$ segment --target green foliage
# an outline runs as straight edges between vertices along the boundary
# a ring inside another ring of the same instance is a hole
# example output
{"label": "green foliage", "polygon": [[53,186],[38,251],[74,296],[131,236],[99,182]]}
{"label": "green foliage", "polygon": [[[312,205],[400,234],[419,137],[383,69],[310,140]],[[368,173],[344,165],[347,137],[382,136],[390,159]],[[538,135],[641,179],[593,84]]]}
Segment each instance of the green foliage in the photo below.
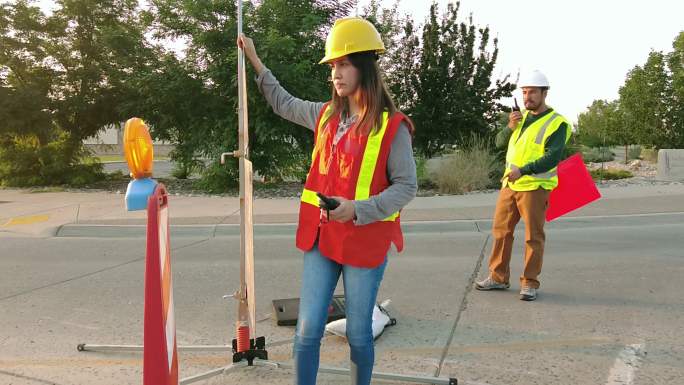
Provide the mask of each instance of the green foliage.
{"label": "green foliage", "polygon": [[52,16],[46,16],[28,1],[22,0],[0,6],[0,139],[4,144],[0,184],[25,185],[35,183],[67,183],[79,185],[88,183],[98,175],[95,165],[80,165],[83,150],[82,140],[95,134],[109,124],[115,124],[125,120],[125,114],[117,108],[124,101],[135,97],[138,93],[127,81],[130,74],[145,70],[154,58],[154,50],[146,42],[144,35],[145,26],[138,14],[137,0],[113,0],[97,2],[82,0],[61,1]]}
{"label": "green foliage", "polygon": [[586,162],[595,163],[612,161],[614,159],[615,155],[609,148],[605,147],[590,147],[582,146],[581,149],[583,160]]}
{"label": "green foliage", "polygon": [[[155,97],[137,106],[138,110],[154,127],[154,135],[178,145],[172,156],[174,161],[183,165],[192,165],[199,157],[213,161],[204,171],[201,184],[212,191],[225,190],[237,183],[237,179],[225,180],[237,174],[236,161],[224,166],[218,165],[219,154],[237,149],[237,49],[235,43],[237,35],[237,8],[235,2],[181,2],[166,0],[153,0],[150,14],[154,17],[156,36],[182,39],[187,42],[186,55],[180,59],[168,53],[162,62],[163,71],[146,74],[138,79],[139,83]],[[243,10],[244,32],[253,38],[262,59],[288,91],[302,99],[319,101],[329,99],[328,68],[317,64],[323,54],[325,34],[337,17],[347,15],[353,5],[351,1],[305,1],[265,0],[258,3],[245,2]],[[284,120],[274,114],[252,82],[254,75],[251,66],[247,65],[250,145],[250,158],[257,172],[268,179],[303,178],[306,173],[313,141],[311,131]],[[217,171],[219,167],[229,168],[224,171]]]}
{"label": "green foliage", "polygon": [[[422,32],[422,45],[417,63],[417,75],[412,84],[415,94],[408,110],[418,127],[414,144],[419,151],[429,157],[440,152],[448,143],[461,145],[467,142],[472,134],[489,137],[494,135],[495,127],[499,118],[498,114],[504,107],[496,101],[503,97],[510,96],[515,86],[508,81],[508,75],[502,80],[492,81],[492,72],[498,56],[498,39],[494,38],[490,43],[490,27],[479,28],[474,25],[471,17],[467,22],[459,22],[459,13],[460,3],[449,4],[440,22],[436,3],[432,3],[429,15]],[[491,44],[492,52],[488,51]]]}
{"label": "green foliage", "polygon": [[680,32],[673,42],[673,51],[669,53],[651,51],[645,64],[636,66],[627,74],[625,82],[619,91],[619,99],[611,102],[600,100],[595,101],[586,112],[580,115],[580,135],[582,143],[589,146],[604,145],[628,145],[636,143],[656,148],[684,148],[684,32]]}
{"label": "green foliage", "polygon": [[641,155],[642,151],[642,146],[638,145],[634,145],[632,146],[628,146],[627,159],[625,160],[632,160],[639,159]]}
{"label": "green foliage", "polygon": [[630,171],[613,168],[607,168],[605,169],[600,169],[590,170],[590,174],[594,180],[616,180],[630,178],[634,176]]}
{"label": "green foliage", "polygon": [[467,147],[455,151],[455,152],[445,155],[434,176],[434,182],[438,187],[440,192],[447,193],[461,193],[484,189],[492,185],[491,175],[498,170],[496,159],[487,140],[476,136],[472,136],[468,143]]}
{"label": "green foliage", "polygon": [[634,139],[625,122],[624,114],[618,101],[609,102],[604,100],[595,100],[586,112],[580,114],[578,118],[578,141],[582,144],[590,147],[623,145],[633,143]]}
{"label": "green foliage", "polygon": [[644,148],[646,147],[642,148],[641,153],[639,157],[644,160],[651,162],[656,163],[658,159],[658,152],[656,149],[650,148]]}
{"label": "green foliage", "polygon": [[628,73],[625,83],[620,90],[620,98],[619,102],[625,117],[625,124],[633,139],[632,143],[638,143],[655,146],[661,148],[671,143],[671,128],[668,117],[670,93],[665,57],[663,52],[650,52],[647,62],[644,66],[637,66]]}
{"label": "green foliage", "polygon": [[[237,183],[236,161],[224,166],[217,164],[220,154],[237,148],[237,95],[236,2],[224,0],[195,2],[191,1],[153,0],[139,5],[138,0],[71,0],[58,2],[53,14],[46,16],[28,0],[0,4],[0,141],[13,144],[3,147],[2,183],[87,183],[89,176],[71,180],[56,176],[69,169],[72,174],[89,174],[87,162],[82,168],[82,141],[108,125],[117,124],[135,115],[149,122],[154,137],[177,145],[171,159],[179,166],[177,177],[188,177],[201,163],[202,185],[211,191],[224,190]],[[492,136],[501,107],[497,100],[510,94],[514,87],[506,80],[491,80],[498,53],[497,40],[491,38],[489,28],[476,27],[471,19],[459,21],[459,4],[449,6],[441,17],[434,4],[421,32],[410,16],[399,16],[397,3],[386,9],[373,0],[365,12],[380,30],[388,50],[379,61],[398,107],[415,120],[418,129],[415,144],[419,153],[430,156],[453,144],[464,145],[472,133],[485,137]],[[329,68],[317,64],[324,51],[325,36],[336,18],[349,15],[357,2],[350,0],[265,0],[244,2],[244,32],[254,39],[262,59],[288,91],[305,100],[324,101],[330,99]],[[255,74],[248,65],[250,156],[256,172],[272,181],[305,178],[313,139],[310,131],[275,116],[251,82]],[[156,44],[164,39],[187,42],[185,51],[180,56]],[[47,155],[57,146],[61,154]]]}
{"label": "green foliage", "polygon": [[[80,187],[102,179],[104,176],[101,163],[78,162],[88,155],[82,151],[75,153],[67,148],[71,145],[66,135],[51,141],[46,145],[41,145],[37,137],[17,136],[5,137],[0,144],[0,185],[7,186],[21,187],[55,185],[65,185]],[[77,156],[77,159],[70,159],[69,156]]]}
{"label": "green foliage", "polygon": [[[239,176],[237,167],[227,167],[218,163],[211,163],[202,174],[202,177],[195,183],[196,187],[204,191],[212,193],[221,193],[238,186],[238,180]],[[233,163],[237,163],[235,160]]]}
{"label": "green foliage", "polygon": [[675,39],[673,43],[673,51],[667,55],[667,65],[670,77],[670,88],[671,92],[669,98],[669,120],[670,126],[669,133],[671,137],[669,138],[670,142],[667,147],[684,148],[684,30]]}
{"label": "green foliage", "polygon": [[427,189],[434,188],[435,185],[428,171],[427,166],[427,160],[424,156],[420,155],[416,155],[415,158],[416,164],[417,182],[419,188]]}
{"label": "green foliage", "polygon": [[126,181],[130,180],[130,176],[126,173],[125,173],[121,170],[116,170],[105,174],[104,180],[111,181]]}

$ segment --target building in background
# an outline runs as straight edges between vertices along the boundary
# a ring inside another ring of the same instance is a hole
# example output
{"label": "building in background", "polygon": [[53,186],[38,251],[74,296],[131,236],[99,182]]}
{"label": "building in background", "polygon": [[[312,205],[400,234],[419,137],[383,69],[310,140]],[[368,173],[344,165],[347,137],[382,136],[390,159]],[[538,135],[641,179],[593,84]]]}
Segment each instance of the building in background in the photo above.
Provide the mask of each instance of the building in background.
{"label": "building in background", "polygon": [[[123,155],[123,133],[125,122],[119,123],[121,124],[107,126],[98,133],[98,135],[88,138],[83,141],[85,147],[91,151],[96,155]],[[164,157],[169,155],[169,154],[174,147],[171,143],[165,141],[153,140],[155,156],[159,157],[160,156]]]}

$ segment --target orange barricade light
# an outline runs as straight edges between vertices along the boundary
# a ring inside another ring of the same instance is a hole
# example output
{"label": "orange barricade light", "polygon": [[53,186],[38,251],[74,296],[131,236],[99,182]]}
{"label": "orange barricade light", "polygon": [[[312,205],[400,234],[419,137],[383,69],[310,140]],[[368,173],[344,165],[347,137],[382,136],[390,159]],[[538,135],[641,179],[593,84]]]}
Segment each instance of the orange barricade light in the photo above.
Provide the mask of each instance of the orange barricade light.
{"label": "orange barricade light", "polygon": [[125,199],[128,211],[143,210],[147,209],[147,203],[148,199],[153,193],[157,184],[156,180],[151,179],[153,166],[153,146],[148,127],[142,119],[138,118],[131,118],[126,122],[124,132],[124,152],[130,172],[130,176],[135,179],[130,182],[127,188]]}
{"label": "orange barricade light", "polygon": [[131,118],[126,122],[124,132],[124,152],[130,172],[131,177],[135,179],[148,178],[152,176],[153,164],[153,146],[148,127],[142,119],[138,118]]}

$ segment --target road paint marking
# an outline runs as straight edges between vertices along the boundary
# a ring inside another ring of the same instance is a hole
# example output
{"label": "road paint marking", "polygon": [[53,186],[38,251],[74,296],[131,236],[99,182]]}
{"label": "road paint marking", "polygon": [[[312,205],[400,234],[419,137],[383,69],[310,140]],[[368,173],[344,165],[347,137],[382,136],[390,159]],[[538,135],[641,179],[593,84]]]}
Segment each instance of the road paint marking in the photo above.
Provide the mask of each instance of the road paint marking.
{"label": "road paint marking", "polygon": [[29,225],[42,222],[45,222],[49,220],[49,215],[33,215],[31,216],[27,216],[10,218],[8,222],[1,226],[3,227],[7,227],[21,225]]}
{"label": "road paint marking", "polygon": [[608,379],[605,385],[632,385],[635,378],[635,374],[639,367],[643,353],[643,344],[632,344],[626,346],[619,354],[609,373]]}

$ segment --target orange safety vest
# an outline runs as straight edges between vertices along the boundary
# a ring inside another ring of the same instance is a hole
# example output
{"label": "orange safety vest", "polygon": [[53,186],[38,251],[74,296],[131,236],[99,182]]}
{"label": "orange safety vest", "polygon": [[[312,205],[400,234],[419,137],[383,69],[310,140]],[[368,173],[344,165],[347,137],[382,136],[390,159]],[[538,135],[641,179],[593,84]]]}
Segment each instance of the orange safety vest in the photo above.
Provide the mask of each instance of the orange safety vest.
{"label": "orange safety vest", "polygon": [[317,240],[319,249],[322,255],[341,264],[345,264],[357,267],[376,267],[383,262],[390,248],[390,243],[394,243],[399,253],[403,248],[403,239],[398,211],[383,220],[359,226],[350,221],[343,223],[335,221],[322,221],[317,191],[327,196],[339,196],[351,200],[363,200],[382,192],[390,185],[387,174],[387,163],[393,139],[401,122],[406,119],[405,115],[397,113],[391,117],[385,111],[382,126],[376,133],[373,129],[370,134],[357,136],[350,128],[340,139],[337,145],[333,145],[333,140],[339,124],[340,116],[332,116],[325,127],[321,126],[326,117],[332,113],[330,105],[326,104],[320,114],[314,131],[315,139],[312,162],[301,198],[296,243],[297,247],[304,251],[311,250]]}

